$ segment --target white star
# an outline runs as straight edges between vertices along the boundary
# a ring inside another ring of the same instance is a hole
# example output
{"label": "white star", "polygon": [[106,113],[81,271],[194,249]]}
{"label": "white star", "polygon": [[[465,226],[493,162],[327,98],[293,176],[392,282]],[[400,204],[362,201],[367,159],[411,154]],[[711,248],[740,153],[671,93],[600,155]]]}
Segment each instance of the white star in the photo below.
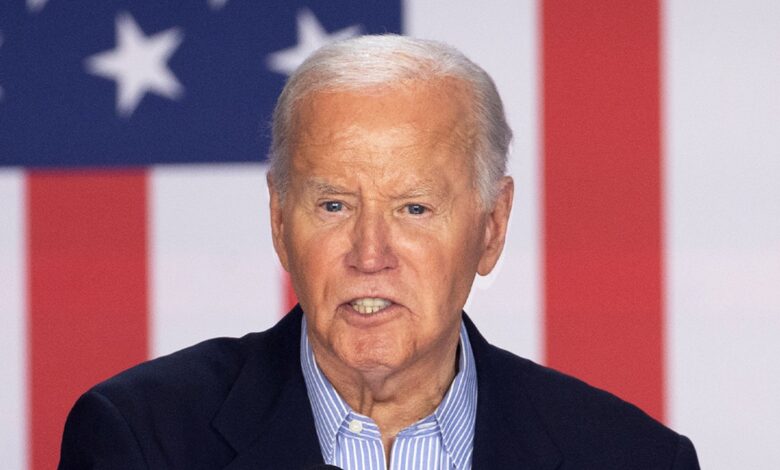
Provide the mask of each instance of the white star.
{"label": "white star", "polygon": [[298,42],[297,46],[272,53],[267,58],[266,62],[268,67],[275,72],[290,75],[312,52],[329,43],[359,35],[361,30],[360,25],[354,25],[329,34],[321,25],[314,14],[309,10],[304,8],[297,12],[297,30]]}
{"label": "white star", "polygon": [[147,92],[154,92],[161,96],[171,99],[177,99],[183,92],[182,86],[166,64],[168,60],[183,40],[178,28],[172,28],[149,37],[146,37],[130,14],[120,13],[116,20],[116,49],[100,53],[85,59],[85,66],[90,73],[117,81],[118,91],[116,105],[118,114],[129,118]]}
{"label": "white star", "polygon": [[28,0],[26,1],[27,9],[30,11],[36,13],[42,10],[45,6],[48,0]]}
{"label": "white star", "polygon": [[212,10],[218,10],[223,8],[226,4],[228,0],[208,0],[208,4]]}

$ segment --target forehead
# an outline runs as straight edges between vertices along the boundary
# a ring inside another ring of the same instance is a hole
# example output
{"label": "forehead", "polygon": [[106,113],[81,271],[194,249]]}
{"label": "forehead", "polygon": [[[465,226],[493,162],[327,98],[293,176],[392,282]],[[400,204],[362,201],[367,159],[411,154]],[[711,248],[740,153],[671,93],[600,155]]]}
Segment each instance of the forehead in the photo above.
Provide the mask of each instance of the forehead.
{"label": "forehead", "polygon": [[316,92],[301,102],[296,114],[292,145],[290,174],[292,185],[310,191],[312,180],[322,189],[324,183],[350,192],[374,187],[386,195],[410,194],[425,189],[427,194],[450,194],[457,188],[467,190],[473,186],[473,151],[475,139],[475,128],[470,119],[470,96],[466,87],[452,79],[413,83],[388,89],[362,90],[358,92]]}
{"label": "forehead", "polygon": [[[377,163],[391,163],[416,154],[426,154],[430,159],[439,154],[452,154],[470,155],[476,138],[470,110],[471,100],[469,90],[462,82],[454,79],[437,79],[425,81],[413,81],[389,88],[377,88],[354,91],[318,91],[306,97],[297,104],[293,122],[292,154],[294,163],[316,164],[346,158]],[[382,158],[388,154],[395,155],[395,159]]]}

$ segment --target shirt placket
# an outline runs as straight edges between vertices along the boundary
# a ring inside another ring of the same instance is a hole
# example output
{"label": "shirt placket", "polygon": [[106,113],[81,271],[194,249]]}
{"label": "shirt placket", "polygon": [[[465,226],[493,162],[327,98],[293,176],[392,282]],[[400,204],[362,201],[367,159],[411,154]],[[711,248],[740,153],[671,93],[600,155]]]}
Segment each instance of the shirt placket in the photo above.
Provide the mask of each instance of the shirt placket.
{"label": "shirt placket", "polygon": [[345,468],[351,468],[384,470],[386,466],[382,444],[381,437],[377,426],[367,418],[358,418],[351,412],[345,419],[343,424],[338,433],[341,447],[338,451],[344,459]]}

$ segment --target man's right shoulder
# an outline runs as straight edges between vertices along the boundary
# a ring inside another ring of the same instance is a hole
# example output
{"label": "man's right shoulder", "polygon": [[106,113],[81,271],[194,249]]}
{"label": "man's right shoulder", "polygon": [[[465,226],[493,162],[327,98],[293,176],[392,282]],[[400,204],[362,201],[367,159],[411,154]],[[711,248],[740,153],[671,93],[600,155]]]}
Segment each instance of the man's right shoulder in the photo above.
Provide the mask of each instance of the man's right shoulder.
{"label": "man's right shoulder", "polygon": [[168,398],[180,400],[189,396],[201,400],[211,395],[226,395],[249,357],[264,345],[264,333],[252,333],[240,338],[214,338],[161,357],[144,362],[128,369],[92,387],[91,392],[99,393],[114,402],[132,399],[153,399],[158,400]]}
{"label": "man's right shoulder", "polygon": [[92,391],[111,396],[130,390],[140,393],[158,395],[162,393],[182,394],[186,395],[195,392],[207,393],[211,391],[225,393],[234,382],[247,362],[252,362],[252,367],[262,369],[266,367],[277,369],[280,361],[289,362],[297,357],[297,353],[302,312],[295,308],[291,313],[282,318],[278,323],[265,331],[251,333],[239,338],[222,337],[210,339],[161,357],[144,362],[124,371],[93,387]]}
{"label": "man's right shoulder", "polygon": [[[272,328],[260,333],[251,333],[239,338],[215,338],[132,367],[96,385],[81,396],[69,414],[63,437],[60,469],[91,468],[223,468],[234,456],[233,449],[214,425],[215,419],[222,415],[234,396],[246,402],[250,396],[254,404],[272,402],[278,394],[281,386],[300,370],[298,355],[300,327],[300,312],[286,317]],[[126,465],[121,462],[135,462]]]}

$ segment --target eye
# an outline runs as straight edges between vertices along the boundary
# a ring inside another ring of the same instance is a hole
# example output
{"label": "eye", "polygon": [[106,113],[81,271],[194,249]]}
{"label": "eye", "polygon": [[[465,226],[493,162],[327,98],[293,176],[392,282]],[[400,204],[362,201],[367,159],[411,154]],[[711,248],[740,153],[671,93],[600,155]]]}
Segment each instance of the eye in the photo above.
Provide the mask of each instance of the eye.
{"label": "eye", "polygon": [[405,207],[407,208],[407,212],[412,215],[420,215],[424,214],[428,210],[425,206],[418,204],[409,204]]}
{"label": "eye", "polygon": [[343,203],[339,201],[327,201],[321,204],[321,206],[328,212],[340,212],[343,208]]}

